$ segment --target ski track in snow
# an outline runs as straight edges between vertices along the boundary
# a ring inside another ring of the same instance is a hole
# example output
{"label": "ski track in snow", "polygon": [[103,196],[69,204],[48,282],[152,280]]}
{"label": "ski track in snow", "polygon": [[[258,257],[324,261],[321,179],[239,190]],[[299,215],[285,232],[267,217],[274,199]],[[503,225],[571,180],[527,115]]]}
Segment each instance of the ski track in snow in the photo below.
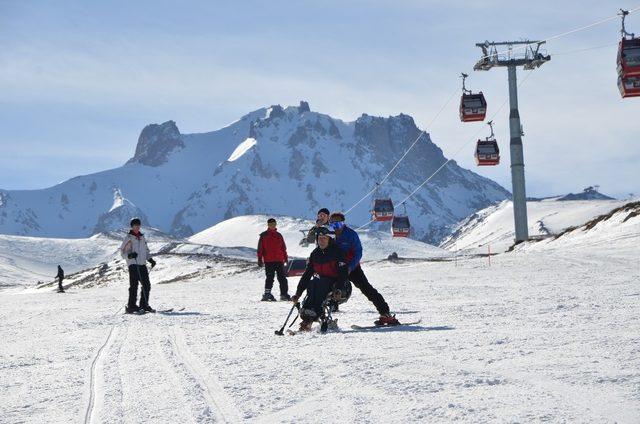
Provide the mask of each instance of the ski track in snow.
{"label": "ski track in snow", "polygon": [[[236,423],[242,421],[241,414],[234,405],[233,401],[227,396],[225,391],[215,377],[211,376],[193,356],[190,351],[184,339],[182,331],[179,328],[173,327],[169,330],[169,336],[168,341],[165,345],[171,348],[169,353],[173,356],[174,361],[172,361],[174,368],[181,370],[185,375],[188,383],[192,385],[193,390],[189,391],[201,392],[207,403],[217,417],[223,422]],[[202,411],[205,413],[198,416],[198,422],[207,422],[208,417],[207,411]]]}
{"label": "ski track in snow", "polygon": [[[114,332],[117,332],[117,324],[114,323],[111,327],[103,344],[100,346],[92,360],[88,378],[89,382],[89,391],[88,402],[85,414],[84,421],[85,424],[91,423],[97,396],[99,395],[96,388],[97,384],[97,371],[99,363],[102,357],[102,353],[107,347],[112,339]],[[118,313],[118,312],[114,313],[114,318]],[[118,308],[119,311],[122,308]]]}

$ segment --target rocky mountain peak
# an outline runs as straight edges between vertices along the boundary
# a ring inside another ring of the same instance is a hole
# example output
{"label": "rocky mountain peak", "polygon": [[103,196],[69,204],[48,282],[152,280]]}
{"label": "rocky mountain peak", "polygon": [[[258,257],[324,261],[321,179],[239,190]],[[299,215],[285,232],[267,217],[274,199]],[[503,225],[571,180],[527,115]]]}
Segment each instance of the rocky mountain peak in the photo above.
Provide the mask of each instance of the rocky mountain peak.
{"label": "rocky mountain peak", "polygon": [[142,131],[138,139],[134,157],[127,162],[130,163],[140,163],[149,166],[156,167],[161,165],[167,161],[170,153],[177,149],[184,148],[184,146],[179,129],[174,121],[168,121],[161,124],[151,124],[146,126]]}

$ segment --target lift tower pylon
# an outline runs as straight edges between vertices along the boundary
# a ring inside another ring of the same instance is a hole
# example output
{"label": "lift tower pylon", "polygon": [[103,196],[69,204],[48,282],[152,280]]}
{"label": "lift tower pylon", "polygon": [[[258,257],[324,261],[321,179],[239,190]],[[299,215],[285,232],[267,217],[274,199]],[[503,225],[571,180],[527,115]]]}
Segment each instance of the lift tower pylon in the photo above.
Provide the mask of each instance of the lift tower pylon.
{"label": "lift tower pylon", "polygon": [[[550,56],[544,54],[539,50],[544,41],[520,41],[492,42],[476,43],[476,47],[481,47],[483,55],[473,68],[477,71],[481,70],[488,71],[495,67],[507,67],[508,73],[510,111],[509,119],[510,135],[510,152],[515,234],[515,244],[528,240],[528,225],[522,136],[524,135],[520,121],[518,106],[517,77],[516,72],[517,67],[521,66],[526,70],[532,70],[539,67],[546,62],[550,60]],[[498,46],[506,46],[507,50],[503,52],[498,52]],[[516,50],[525,52],[514,53],[513,46],[521,46]]]}

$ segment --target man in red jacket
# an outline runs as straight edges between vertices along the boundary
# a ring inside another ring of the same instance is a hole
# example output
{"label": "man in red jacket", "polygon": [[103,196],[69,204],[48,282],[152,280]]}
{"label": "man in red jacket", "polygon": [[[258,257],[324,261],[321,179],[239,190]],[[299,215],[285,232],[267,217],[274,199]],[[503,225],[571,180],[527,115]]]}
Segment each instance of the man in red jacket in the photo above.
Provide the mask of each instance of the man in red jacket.
{"label": "man in red jacket", "polygon": [[260,234],[257,251],[258,263],[259,267],[265,266],[266,277],[265,284],[265,291],[261,301],[276,301],[271,292],[273,285],[275,273],[276,273],[280,287],[280,299],[286,301],[290,300],[288,293],[288,282],[285,275],[284,265],[288,260],[286,245],[283,237],[276,229],[277,222],[273,217],[267,220],[268,229]]}

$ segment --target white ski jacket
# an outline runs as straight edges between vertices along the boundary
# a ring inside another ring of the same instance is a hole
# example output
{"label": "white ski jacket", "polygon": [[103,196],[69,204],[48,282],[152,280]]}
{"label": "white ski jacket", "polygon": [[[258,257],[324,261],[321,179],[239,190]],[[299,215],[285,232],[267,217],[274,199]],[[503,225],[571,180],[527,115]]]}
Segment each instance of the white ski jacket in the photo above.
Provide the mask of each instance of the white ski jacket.
{"label": "white ski jacket", "polygon": [[[143,234],[139,232],[139,236],[135,235],[130,231],[125,238],[120,248],[121,256],[127,261],[127,265],[145,265],[147,261],[151,256],[146,240]],[[135,251],[138,255],[137,258],[129,259],[127,255]]]}

